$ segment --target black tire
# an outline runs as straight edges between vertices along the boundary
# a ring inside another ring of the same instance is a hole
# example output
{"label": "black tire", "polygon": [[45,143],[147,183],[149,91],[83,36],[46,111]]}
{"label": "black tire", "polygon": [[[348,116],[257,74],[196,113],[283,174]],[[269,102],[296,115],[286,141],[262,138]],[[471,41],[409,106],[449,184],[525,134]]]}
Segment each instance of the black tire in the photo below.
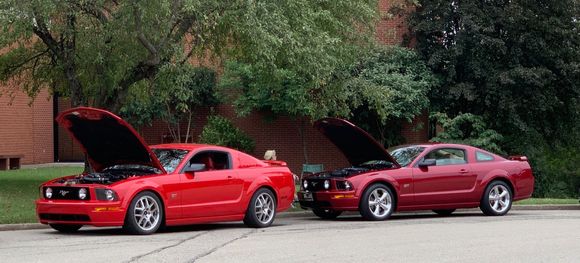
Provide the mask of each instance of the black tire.
{"label": "black tire", "polygon": [[456,209],[436,209],[438,210],[434,210],[432,211],[439,215],[444,216],[448,216],[452,214]]}
{"label": "black tire", "polygon": [[[374,221],[385,220],[389,218],[392,214],[395,209],[396,205],[396,201],[394,196],[390,188],[383,184],[376,183],[370,186],[365,190],[361,198],[359,205],[359,211],[363,218],[367,220]],[[391,204],[388,210],[387,210],[382,207],[378,208],[379,214],[381,209],[387,212],[383,215],[378,215],[374,214],[370,207],[369,200],[370,196],[377,190],[382,193],[387,193],[388,197],[384,199]]]}
{"label": "black tire", "polygon": [[83,225],[69,224],[49,224],[52,228],[62,233],[73,233],[79,230]]}
{"label": "black tire", "polygon": [[[276,214],[276,210],[277,204],[276,198],[273,192],[266,188],[261,188],[254,193],[251,199],[249,204],[243,221],[247,226],[257,228],[262,228],[270,226],[273,222],[275,218]],[[262,206],[258,206],[259,203]]]}
{"label": "black tire", "polygon": [[[131,234],[142,235],[146,235],[154,233],[163,225],[164,215],[164,208],[162,203],[158,197],[153,193],[149,191],[145,191],[138,194],[132,200],[126,215],[123,227],[125,230]],[[144,207],[143,213],[146,218],[142,220],[151,220],[149,225],[148,223],[140,221],[143,216],[136,215],[136,206],[140,207]],[[149,204],[154,204],[155,210],[151,207],[146,209],[145,201]]]}
{"label": "black tire", "polygon": [[312,210],[315,215],[323,219],[334,219],[341,215],[343,211],[339,211],[330,209],[325,209],[315,208]]}
{"label": "black tire", "polygon": [[[509,185],[505,182],[496,180],[489,183],[484,192],[480,204],[480,208],[483,213],[488,216],[502,216],[508,213],[511,208],[513,201],[513,194],[511,189]],[[507,192],[507,197],[501,197],[497,200],[498,204],[498,208],[493,208],[496,206],[491,203],[495,203],[495,200],[491,200],[493,202],[490,202],[490,194],[491,196],[492,192],[498,192],[499,196],[503,195],[504,192]],[[503,201],[504,206],[499,200]],[[509,201],[506,205],[505,201]],[[496,190],[500,189],[500,191]]]}

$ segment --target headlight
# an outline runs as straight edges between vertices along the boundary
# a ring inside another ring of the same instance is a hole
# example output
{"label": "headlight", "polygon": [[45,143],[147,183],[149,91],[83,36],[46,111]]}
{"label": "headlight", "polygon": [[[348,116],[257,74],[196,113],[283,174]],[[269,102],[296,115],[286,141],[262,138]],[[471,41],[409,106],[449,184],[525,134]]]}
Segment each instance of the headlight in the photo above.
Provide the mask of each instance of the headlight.
{"label": "headlight", "polygon": [[48,186],[45,190],[45,197],[49,199],[52,197],[52,189],[49,187]]}
{"label": "headlight", "polygon": [[339,190],[344,190],[349,191],[353,189],[353,184],[348,181],[336,181],[336,188]]}
{"label": "headlight", "polygon": [[78,195],[79,199],[85,199],[87,196],[87,189],[85,188],[81,188],[80,190],[79,188]]}
{"label": "headlight", "polygon": [[303,180],[303,188],[306,189],[308,188],[308,181],[307,180]]}
{"label": "headlight", "polygon": [[325,180],[324,183],[324,187],[325,189],[329,189],[330,187],[330,181],[329,180]]}
{"label": "headlight", "polygon": [[104,189],[98,188],[100,189],[95,189],[97,196],[97,200],[106,201],[113,201],[118,200],[118,197],[114,190],[108,189]]}

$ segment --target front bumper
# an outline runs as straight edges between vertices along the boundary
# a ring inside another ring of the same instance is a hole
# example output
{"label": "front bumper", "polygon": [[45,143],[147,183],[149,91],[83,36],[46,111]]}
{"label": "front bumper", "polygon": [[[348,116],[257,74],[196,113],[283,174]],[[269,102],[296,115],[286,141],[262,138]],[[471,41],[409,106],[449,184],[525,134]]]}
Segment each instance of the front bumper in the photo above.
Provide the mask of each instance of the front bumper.
{"label": "front bumper", "polygon": [[[318,191],[312,192],[300,191],[298,193],[298,197],[301,207],[305,209],[319,208],[322,209],[330,209],[344,211],[358,211],[359,197],[355,195],[354,191]],[[312,195],[312,200],[306,197],[310,194]]]}
{"label": "front bumper", "polygon": [[100,226],[121,226],[124,224],[125,208],[121,208],[121,201],[110,202],[98,201],[53,200],[40,199],[36,201],[36,213],[41,224],[74,224]]}

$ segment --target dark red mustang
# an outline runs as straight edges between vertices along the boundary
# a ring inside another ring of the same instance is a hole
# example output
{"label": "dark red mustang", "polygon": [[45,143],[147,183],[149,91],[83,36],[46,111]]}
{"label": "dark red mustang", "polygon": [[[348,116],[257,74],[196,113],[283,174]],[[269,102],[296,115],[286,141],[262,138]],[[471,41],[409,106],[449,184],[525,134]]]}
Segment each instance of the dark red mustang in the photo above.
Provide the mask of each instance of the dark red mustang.
{"label": "dark red mustang", "polygon": [[43,184],[40,189],[42,197],[36,202],[38,217],[41,223],[48,224],[55,229],[64,232],[76,231],[84,225],[105,226],[122,226],[130,232],[137,234],[151,234],[164,225],[180,225],[206,222],[243,220],[250,227],[266,227],[272,224],[276,213],[288,209],[294,198],[294,182],[292,174],[282,161],[262,161],[239,151],[217,146],[193,144],[168,144],[149,147],[130,125],[110,112],[91,108],[75,108],[59,114],[57,120],[81,145],[87,155],[94,172],[55,179]]}
{"label": "dark red mustang", "polygon": [[485,215],[505,215],[510,209],[513,202],[530,197],[534,187],[534,178],[526,157],[518,156],[506,159],[495,154],[471,146],[454,144],[423,144],[400,147],[389,153],[364,131],[346,120],[327,118],[316,122],[315,127],[340,149],[352,165],[351,167],[316,174],[303,178],[299,198],[301,207],[312,209],[315,214],[322,218],[335,218],[345,211],[359,211],[364,218],[370,220],[385,220],[395,211],[430,210],[442,215],[450,215],[455,209],[480,207]]}

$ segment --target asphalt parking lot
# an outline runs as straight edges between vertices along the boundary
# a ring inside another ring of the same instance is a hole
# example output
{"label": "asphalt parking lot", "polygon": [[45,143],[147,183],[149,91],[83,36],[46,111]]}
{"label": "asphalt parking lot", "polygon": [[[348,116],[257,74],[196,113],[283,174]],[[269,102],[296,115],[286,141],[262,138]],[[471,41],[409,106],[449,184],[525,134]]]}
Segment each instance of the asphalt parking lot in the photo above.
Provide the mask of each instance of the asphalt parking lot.
{"label": "asphalt parking lot", "polygon": [[164,232],[149,236],[130,236],[117,229],[105,228],[84,228],[76,234],[61,234],[50,229],[11,231],[0,231],[0,262],[230,262],[303,262],[307,261],[324,262],[376,262],[383,261],[406,262],[477,262],[490,261],[513,262],[580,262],[580,210],[532,211],[512,211],[505,217],[487,217],[478,212],[472,210],[457,213],[449,217],[440,217],[430,213],[396,214],[390,220],[381,222],[366,222],[355,214],[341,217],[336,220],[324,221],[304,213],[278,218],[272,227],[265,229],[250,229],[239,223],[224,223],[170,228]]}

